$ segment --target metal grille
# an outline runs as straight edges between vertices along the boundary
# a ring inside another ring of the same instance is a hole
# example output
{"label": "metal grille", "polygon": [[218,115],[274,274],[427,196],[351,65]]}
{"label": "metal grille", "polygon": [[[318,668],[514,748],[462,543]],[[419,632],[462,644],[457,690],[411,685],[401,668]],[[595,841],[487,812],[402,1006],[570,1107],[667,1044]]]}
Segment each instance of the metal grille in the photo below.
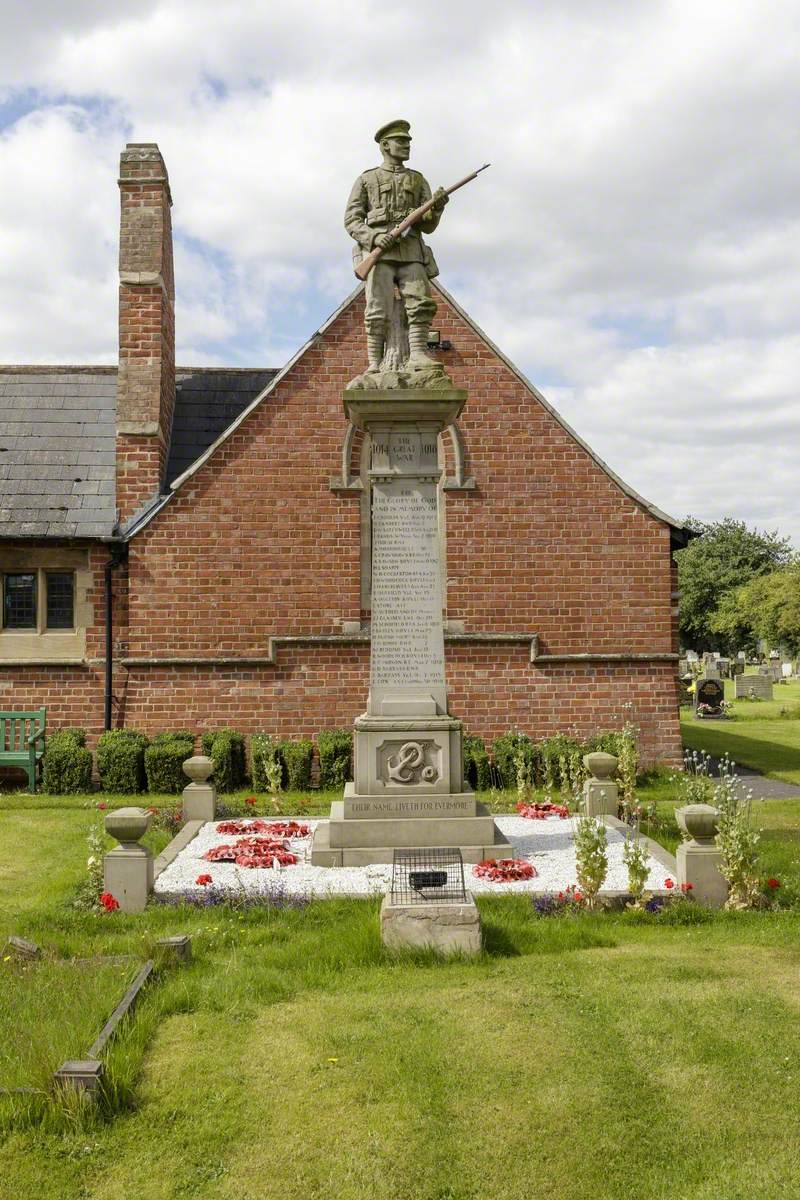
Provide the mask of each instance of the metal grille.
{"label": "metal grille", "polygon": [[4,576],[4,627],[10,629],[36,628],[36,574],[8,574]]}
{"label": "metal grille", "polygon": [[444,848],[427,848],[423,849],[394,849],[392,878],[390,899],[393,904],[422,904],[434,901],[460,903],[467,901],[462,855],[460,849]]}
{"label": "metal grille", "polygon": [[72,629],[74,622],[74,576],[72,572],[61,572],[47,571],[46,575],[47,589],[47,629]]}

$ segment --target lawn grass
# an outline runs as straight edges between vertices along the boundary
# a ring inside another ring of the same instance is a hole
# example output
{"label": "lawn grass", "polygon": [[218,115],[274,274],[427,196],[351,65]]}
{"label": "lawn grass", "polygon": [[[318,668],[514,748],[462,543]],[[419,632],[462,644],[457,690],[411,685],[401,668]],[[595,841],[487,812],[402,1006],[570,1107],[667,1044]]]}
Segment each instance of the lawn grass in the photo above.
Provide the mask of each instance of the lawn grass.
{"label": "lawn grass", "polygon": [[[681,730],[684,744],[691,749],[701,749],[717,757],[727,753],[734,761],[776,779],[800,785],[800,682],[793,681],[774,685],[774,701],[735,700],[732,716],[728,719],[717,721],[697,719],[688,708],[681,709]],[[724,683],[726,699],[733,700],[733,682],[729,680]]]}
{"label": "lawn grass", "polygon": [[[53,1200],[295,1200],[663,1200],[766,1200],[800,1193],[800,1114],[798,1110],[800,905],[753,913],[711,913],[686,904],[658,917],[619,912],[539,920],[523,897],[481,897],[486,951],[475,961],[438,962],[429,955],[390,956],[378,941],[378,901],[331,900],[280,911],[151,907],[140,916],[85,913],[69,907],[69,899],[85,873],[86,832],[100,817],[96,803],[136,803],[136,798],[30,798],[3,796],[0,830],[0,915],[3,932],[26,935],[60,956],[115,954],[147,957],[158,937],[185,931],[193,937],[194,961],[153,982],[107,1054],[108,1092],[97,1115],[53,1108],[38,1125],[24,1109],[12,1120],[0,1110],[0,1200],[30,1196]],[[756,821],[763,826],[764,873],[779,875],[784,906],[799,895],[800,800],[766,800],[756,806]],[[656,801],[666,844],[677,796],[667,774],[654,773],[642,785],[639,799]],[[11,1046],[24,1000],[13,1012],[0,1007],[0,1037]],[[324,814],[331,798],[317,794],[308,815]],[[79,1016],[89,1025],[105,1016],[86,1004]],[[175,797],[141,797],[158,807],[174,805]],[[167,835],[149,834],[156,850]]]}

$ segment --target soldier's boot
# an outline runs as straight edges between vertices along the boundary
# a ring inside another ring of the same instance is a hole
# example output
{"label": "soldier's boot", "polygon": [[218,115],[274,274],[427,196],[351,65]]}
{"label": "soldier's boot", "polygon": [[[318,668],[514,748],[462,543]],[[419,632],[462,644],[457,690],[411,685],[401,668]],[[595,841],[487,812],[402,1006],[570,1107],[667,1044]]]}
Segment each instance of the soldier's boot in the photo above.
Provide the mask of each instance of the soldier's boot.
{"label": "soldier's boot", "polygon": [[429,326],[425,324],[410,324],[408,333],[410,353],[407,366],[411,370],[427,369],[440,366],[434,359],[430,358],[426,352]]}
{"label": "soldier's boot", "polygon": [[368,359],[368,371],[373,372],[379,372],[384,355],[385,349],[385,335],[367,331],[367,337]]}

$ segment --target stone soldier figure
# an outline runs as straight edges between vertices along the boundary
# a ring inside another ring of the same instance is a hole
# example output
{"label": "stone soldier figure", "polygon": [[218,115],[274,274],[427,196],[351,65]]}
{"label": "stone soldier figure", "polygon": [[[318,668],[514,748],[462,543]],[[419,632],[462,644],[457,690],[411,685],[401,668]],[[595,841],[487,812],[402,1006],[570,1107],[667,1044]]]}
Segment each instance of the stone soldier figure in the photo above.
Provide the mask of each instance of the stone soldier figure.
{"label": "stone soldier figure", "polygon": [[443,375],[442,367],[426,354],[428,333],[436,307],[428,280],[439,273],[432,253],[420,234],[435,231],[448,198],[441,189],[437,189],[435,206],[401,238],[393,238],[392,231],[401,220],[431,197],[430,187],[420,172],[406,168],[405,163],[410,156],[410,124],[404,120],[394,120],[381,127],[374,136],[383,156],[382,164],[361,174],[351,189],[345,215],[345,228],[357,244],[353,256],[356,263],[377,246],[386,251],[366,278],[366,324],[369,363],[367,374],[352,383],[361,386],[382,386],[378,377],[387,347],[397,287],[402,298],[408,323],[409,357],[404,369],[411,381],[424,386],[431,374]]}

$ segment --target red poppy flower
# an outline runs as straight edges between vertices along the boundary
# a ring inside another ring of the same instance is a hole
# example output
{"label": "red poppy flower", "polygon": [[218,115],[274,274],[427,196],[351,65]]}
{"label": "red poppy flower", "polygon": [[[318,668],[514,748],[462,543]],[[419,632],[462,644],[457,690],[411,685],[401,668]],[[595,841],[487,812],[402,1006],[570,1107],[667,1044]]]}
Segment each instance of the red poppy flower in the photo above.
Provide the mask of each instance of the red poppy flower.
{"label": "red poppy flower", "polygon": [[780,887],[780,883],[779,880],[773,877],[771,877],[767,880],[767,884],[770,889],[774,890]]}
{"label": "red poppy flower", "polygon": [[674,881],[670,878],[665,879],[665,888],[670,889],[674,888]]}
{"label": "red poppy flower", "polygon": [[680,889],[684,894],[688,894],[693,888],[693,884],[689,882],[685,882],[680,885]]}
{"label": "red poppy flower", "polygon": [[102,802],[98,804],[98,810],[103,811],[107,810],[107,804]]}
{"label": "red poppy flower", "polygon": [[245,803],[250,806],[255,806],[257,803],[257,799],[254,795],[253,797],[249,797],[245,799]]}
{"label": "red poppy flower", "polygon": [[196,881],[195,881],[197,885],[205,886],[210,884],[213,882],[211,874],[202,874],[197,877]]}
{"label": "red poppy flower", "polygon": [[108,913],[118,910],[120,907],[118,900],[110,892],[103,892],[99,898],[100,902]]}
{"label": "red poppy flower", "polygon": [[575,901],[580,902],[584,899],[583,895],[580,891],[576,890],[574,892],[574,897]]}

